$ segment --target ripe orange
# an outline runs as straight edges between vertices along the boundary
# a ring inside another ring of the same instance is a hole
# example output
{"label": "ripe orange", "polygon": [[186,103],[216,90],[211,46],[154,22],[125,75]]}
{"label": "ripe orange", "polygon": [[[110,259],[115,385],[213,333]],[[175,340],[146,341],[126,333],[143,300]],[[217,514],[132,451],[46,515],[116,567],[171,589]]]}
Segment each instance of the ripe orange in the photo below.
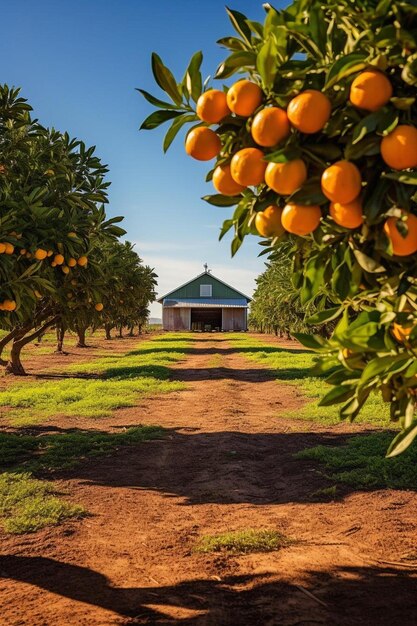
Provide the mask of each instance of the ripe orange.
{"label": "ripe orange", "polygon": [[407,341],[414,327],[413,325],[408,326],[404,326],[394,321],[391,328],[391,333],[394,337],[399,343],[403,343]]}
{"label": "ripe orange", "polygon": [[230,164],[224,164],[216,167],[214,171],[212,181],[215,188],[218,192],[224,195],[229,196],[233,196],[237,195],[242,192],[245,188],[245,186],[238,184],[232,177],[230,169]]}
{"label": "ripe orange", "polygon": [[265,173],[265,181],[268,186],[277,193],[283,195],[290,195],[304,183],[307,178],[307,169],[303,160],[301,159],[297,159],[284,163],[268,163]]}
{"label": "ripe orange", "polygon": [[47,251],[43,249],[40,248],[36,250],[34,255],[37,260],[42,260],[46,258],[47,256]]}
{"label": "ripe orange", "polygon": [[103,310],[104,306],[102,303],[99,303],[95,304],[95,310],[100,312],[101,311]]}
{"label": "ripe orange", "polygon": [[255,116],[251,128],[251,133],[254,140],[257,144],[263,147],[273,147],[287,137],[290,133],[290,124],[286,113],[283,109],[276,107],[270,107],[260,110]]}
{"label": "ripe orange", "polygon": [[3,301],[3,306],[4,310],[9,311],[14,311],[16,308],[16,301],[7,299]]}
{"label": "ripe orange", "polygon": [[191,129],[186,138],[185,149],[187,154],[195,159],[203,161],[210,160],[218,155],[221,149],[221,142],[219,136],[212,130],[203,126]]}
{"label": "ripe orange", "polygon": [[78,264],[77,263],[76,259],[71,257],[68,261],[68,266],[70,267],[74,267]]}
{"label": "ripe orange", "polygon": [[226,94],[222,91],[213,89],[201,94],[197,101],[196,110],[197,115],[201,120],[211,124],[214,124],[219,122],[230,113],[227,103],[227,99]]}
{"label": "ripe orange", "polygon": [[26,255],[27,251],[26,249],[22,248],[20,251],[20,255],[22,256]]}
{"label": "ripe orange", "polygon": [[363,212],[362,203],[360,198],[357,198],[349,203],[332,202],[330,205],[330,215],[337,224],[345,228],[352,229],[358,228],[363,222]]}
{"label": "ripe orange", "polygon": [[298,130],[303,133],[310,134],[318,132],[325,126],[329,119],[331,114],[331,104],[329,99],[322,92],[310,89],[301,93],[290,101],[287,109],[287,113],[290,123]]}
{"label": "ripe orange", "polygon": [[227,92],[227,104],[230,110],[237,115],[248,117],[253,114],[256,109],[260,106],[263,98],[263,93],[261,88],[257,84],[245,79],[243,79],[233,84]]}
{"label": "ripe orange", "polygon": [[6,244],[4,243],[0,243],[0,254],[4,254],[6,251]]}
{"label": "ripe orange", "polygon": [[61,265],[63,264],[65,260],[63,255],[62,254],[58,254],[54,256],[53,262],[57,265]]}
{"label": "ripe orange", "polygon": [[405,237],[400,233],[397,227],[398,218],[394,217],[389,217],[386,221],[383,228],[386,235],[391,242],[394,255],[401,256],[407,256],[416,252],[417,252],[417,217],[413,214],[404,212],[403,216],[406,216],[406,224],[408,229],[408,233]]}
{"label": "ripe orange", "polygon": [[6,243],[5,245],[6,245],[5,253],[9,255],[13,254],[14,250],[14,245],[10,243]]}
{"label": "ripe orange", "polygon": [[332,201],[344,204],[349,203],[359,196],[361,189],[361,176],[357,167],[352,163],[346,160],[342,160],[335,163],[329,167],[323,172],[321,180],[322,191],[327,198]]}
{"label": "ripe orange", "polygon": [[281,218],[282,224],[286,231],[296,235],[303,236],[311,233],[319,226],[321,217],[321,211],[320,206],[316,205],[309,206],[294,204],[287,204],[284,208]]}
{"label": "ripe orange", "polygon": [[260,235],[267,238],[280,236],[285,232],[281,222],[281,217],[283,209],[275,205],[270,205],[263,211],[257,213],[255,219],[255,225],[256,229]]}
{"label": "ripe orange", "polygon": [[381,154],[383,159],[387,165],[396,170],[400,170],[417,167],[417,128],[407,125],[398,125],[392,132],[382,139],[381,144]]}
{"label": "ripe orange", "polygon": [[61,268],[62,272],[67,275],[68,273],[69,275],[70,269],[67,265],[66,265],[62,265]]}
{"label": "ripe orange", "polygon": [[86,266],[88,262],[88,258],[85,256],[81,256],[78,260],[77,262],[79,266],[83,267]]}
{"label": "ripe orange", "polygon": [[54,254],[53,250],[48,250],[47,255],[49,257],[50,257]]}
{"label": "ripe orange", "polygon": [[54,261],[51,262],[51,267],[56,267],[57,265],[58,264]]}
{"label": "ripe orange", "polygon": [[380,71],[373,69],[369,69],[360,73],[353,81],[350,90],[350,102],[357,107],[369,111],[376,111],[383,106],[388,103],[393,93],[393,89],[391,83],[385,74]]}
{"label": "ripe orange", "polygon": [[230,166],[231,175],[235,182],[246,187],[249,186],[255,186],[264,182],[264,176],[267,165],[266,161],[263,160],[264,154],[260,149],[254,148],[244,148],[236,153],[232,158]]}

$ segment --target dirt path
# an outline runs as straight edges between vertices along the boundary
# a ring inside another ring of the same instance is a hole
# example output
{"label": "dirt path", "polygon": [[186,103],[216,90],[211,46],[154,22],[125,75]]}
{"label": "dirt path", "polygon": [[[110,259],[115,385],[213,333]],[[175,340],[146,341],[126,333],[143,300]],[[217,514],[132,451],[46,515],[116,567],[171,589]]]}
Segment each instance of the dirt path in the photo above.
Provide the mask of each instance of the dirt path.
{"label": "dirt path", "polygon": [[[301,405],[297,388],[275,383],[272,373],[245,359],[221,337],[199,336],[187,358],[175,365],[174,379],[186,381],[188,390],[142,401],[133,409],[120,410],[99,425],[111,429],[140,423],[159,424],[170,430],[166,438],[122,450],[105,459],[90,460],[76,468],[62,484],[92,513],[90,518],[18,538],[2,536],[0,567],[0,625],[14,626],[183,624],[201,626],[288,626],[321,624],[342,625],[417,624],[417,570],[385,563],[416,553],[416,495],[412,492],[379,491],[347,494],[339,502],[315,502],[311,495],[326,484],[313,465],[293,459],[293,453],[308,446],[341,441],[349,430],[349,426],[325,427],[279,418],[281,409]],[[278,552],[237,556],[192,553],[198,536],[248,528],[278,529],[296,542]]]}

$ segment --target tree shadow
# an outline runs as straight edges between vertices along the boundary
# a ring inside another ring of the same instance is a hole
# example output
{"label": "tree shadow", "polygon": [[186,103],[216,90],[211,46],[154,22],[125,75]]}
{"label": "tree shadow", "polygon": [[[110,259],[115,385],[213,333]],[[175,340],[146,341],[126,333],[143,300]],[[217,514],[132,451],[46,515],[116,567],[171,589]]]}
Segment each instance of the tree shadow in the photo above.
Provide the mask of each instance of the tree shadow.
{"label": "tree shadow", "polygon": [[187,382],[209,380],[233,380],[245,382],[254,382],[258,383],[267,382],[273,380],[296,380],[311,376],[311,368],[307,367],[267,369],[268,368],[254,368],[248,367],[243,369],[223,367],[208,367],[199,369],[189,368],[180,368],[176,367],[171,373],[171,379],[182,382]]}
{"label": "tree shadow", "polygon": [[[174,624],[190,626],[251,626],[255,624],[277,626],[302,624],[309,626],[316,624],[344,626],[391,626],[396,623],[405,626],[415,626],[417,610],[417,582],[415,572],[402,568],[366,565],[362,567],[343,565],[335,566],[329,571],[312,570],[304,572],[302,588],[290,580],[290,574],[272,575],[267,572],[257,575],[229,575],[217,580],[202,578],[183,581],[173,585],[123,588],[113,586],[107,577],[95,570],[45,557],[10,556],[0,556],[0,576],[5,583],[9,580],[37,587],[32,592],[39,604],[48,600],[41,591],[46,591],[66,599],[107,610],[127,619],[126,623],[132,626],[146,624],[161,625]],[[19,600],[19,586],[14,597],[14,616],[20,601],[23,612],[25,605],[24,597]],[[83,617],[83,608],[73,605],[74,616]],[[179,616],[185,609],[188,617]],[[43,614],[39,605],[36,612]]]}

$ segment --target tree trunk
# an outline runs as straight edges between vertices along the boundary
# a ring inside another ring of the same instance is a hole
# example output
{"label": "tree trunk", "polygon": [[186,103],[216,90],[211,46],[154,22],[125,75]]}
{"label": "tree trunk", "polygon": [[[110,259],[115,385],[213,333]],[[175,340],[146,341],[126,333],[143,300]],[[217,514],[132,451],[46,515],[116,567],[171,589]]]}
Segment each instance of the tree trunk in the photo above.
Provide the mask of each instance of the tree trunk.
{"label": "tree trunk", "polygon": [[135,327],[131,326],[129,332],[129,337],[133,337],[134,335],[134,328]]}
{"label": "tree trunk", "polygon": [[32,334],[24,336],[29,330],[28,328],[22,337],[22,332],[14,339],[10,354],[10,358],[5,370],[7,374],[11,374],[25,377],[26,373],[20,358],[21,352],[25,345],[26,345],[41,335],[45,333],[46,329],[56,323],[57,317],[47,322]]}
{"label": "tree trunk", "polygon": [[122,330],[123,332],[123,327],[124,326],[120,325],[119,330],[119,338],[122,338],[123,337]]}
{"label": "tree trunk", "polygon": [[141,335],[142,333],[142,329],[143,325],[141,322],[138,326],[138,334]]}
{"label": "tree trunk", "polygon": [[111,340],[111,328],[112,328],[109,324],[105,324],[104,329],[105,327],[105,339],[107,340]]}
{"label": "tree trunk", "polygon": [[64,336],[65,336],[66,329],[62,323],[61,322],[57,324],[56,329],[57,343],[56,352],[58,353],[62,353],[63,351]]}
{"label": "tree trunk", "polygon": [[76,347],[81,348],[86,348],[88,347],[85,340],[86,328],[83,326],[78,326],[77,329],[78,343],[77,341]]}
{"label": "tree trunk", "polygon": [[22,330],[18,328],[14,328],[13,330],[0,340],[0,365],[3,366],[7,366],[8,362],[8,361],[1,358],[3,351],[7,344],[15,338],[18,334],[22,332]]}

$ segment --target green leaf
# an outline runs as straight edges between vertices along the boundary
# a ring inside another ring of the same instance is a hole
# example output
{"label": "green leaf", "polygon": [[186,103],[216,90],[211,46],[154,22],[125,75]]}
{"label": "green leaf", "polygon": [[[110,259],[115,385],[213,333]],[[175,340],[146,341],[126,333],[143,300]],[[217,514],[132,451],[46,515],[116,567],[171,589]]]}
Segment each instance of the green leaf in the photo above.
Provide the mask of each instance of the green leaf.
{"label": "green leaf", "polygon": [[197,51],[191,59],[182,82],[183,85],[186,85],[188,90],[191,95],[195,103],[198,99],[202,92],[202,78],[200,70],[203,58],[203,55],[201,51]]}
{"label": "green leaf", "polygon": [[163,123],[171,119],[184,115],[183,112],[168,110],[160,110],[154,112],[146,118],[140,127],[139,131],[143,129],[149,130],[153,129],[157,127]]}
{"label": "green leaf", "polygon": [[410,445],[414,440],[417,435],[417,421],[416,420],[396,436],[391,443],[387,451],[386,458],[392,458],[404,452]]}
{"label": "green leaf", "polygon": [[318,48],[324,56],[326,52],[328,36],[327,38],[327,23],[323,11],[317,6],[312,6],[309,10],[309,21],[311,37],[316,44]]}
{"label": "green leaf", "polygon": [[219,207],[227,207],[231,206],[236,205],[241,201],[242,197],[241,195],[235,196],[227,196],[220,194],[215,194],[211,195],[207,195],[201,198],[210,204]]}
{"label": "green leaf", "polygon": [[331,321],[337,318],[343,311],[343,307],[332,307],[332,308],[320,311],[309,317],[306,322],[311,325],[320,325]]}
{"label": "green leaf", "polygon": [[224,221],[221,229],[219,237],[219,241],[221,241],[227,232],[233,227],[234,223],[235,223],[233,219],[229,219]]}
{"label": "green leaf", "polygon": [[215,79],[222,79],[230,76],[243,67],[255,67],[256,61],[256,56],[255,52],[243,51],[233,53],[219,65],[214,76]]}
{"label": "green leaf", "polygon": [[238,51],[239,50],[247,50],[247,45],[239,39],[235,37],[225,37],[225,38],[218,39],[217,44],[221,46],[229,49]]}
{"label": "green leaf", "polygon": [[226,6],[226,11],[233,26],[238,33],[247,44],[251,46],[251,31],[247,23],[247,19],[245,15],[237,11],[230,9]]}
{"label": "green leaf", "polygon": [[383,176],[385,178],[392,179],[404,184],[411,185],[417,185],[417,171],[410,172],[400,172],[384,173]]}
{"label": "green leaf", "polygon": [[182,127],[186,123],[195,121],[199,119],[196,115],[192,114],[188,115],[184,115],[175,119],[172,124],[165,136],[163,144],[163,148],[164,152],[166,152],[175,138],[179,131]]}
{"label": "green leaf", "polygon": [[163,63],[160,57],[154,52],[153,52],[151,57],[152,71],[157,83],[171,98],[176,104],[180,105],[183,102],[175,80],[171,72]]}
{"label": "green leaf", "polygon": [[323,348],[324,342],[322,338],[318,336],[310,334],[302,333],[293,333],[294,337],[304,346],[311,349],[315,350],[319,350]]}
{"label": "green leaf", "polygon": [[265,90],[270,90],[273,86],[279,65],[278,52],[275,37],[270,35],[258,52],[256,60],[256,67],[262,79],[262,85]]}
{"label": "green leaf", "polygon": [[291,203],[307,205],[322,205],[328,202],[327,197],[323,193],[321,189],[321,185],[319,180],[311,178],[308,182],[304,184],[301,188],[293,193],[288,199],[288,203]]}
{"label": "green leaf", "polygon": [[345,401],[352,397],[355,393],[355,389],[353,385],[339,385],[330,390],[320,401],[317,406],[328,406],[340,403]]}
{"label": "green leaf", "polygon": [[231,255],[233,258],[241,246],[243,242],[239,237],[235,236],[232,241],[231,244]]}
{"label": "green leaf", "polygon": [[347,77],[365,68],[367,64],[366,61],[367,56],[362,53],[351,53],[340,58],[333,64],[328,73],[325,85],[325,90],[340,82]]}
{"label": "green leaf", "polygon": [[169,103],[167,103],[151,95],[151,94],[144,90],[139,88],[136,88],[137,91],[141,93],[148,102],[157,107],[159,107],[165,109],[174,109],[179,108],[175,105],[173,105]]}
{"label": "green leaf", "polygon": [[291,145],[265,155],[263,160],[270,162],[277,163],[285,163],[295,159],[300,158],[302,154],[300,146]]}

